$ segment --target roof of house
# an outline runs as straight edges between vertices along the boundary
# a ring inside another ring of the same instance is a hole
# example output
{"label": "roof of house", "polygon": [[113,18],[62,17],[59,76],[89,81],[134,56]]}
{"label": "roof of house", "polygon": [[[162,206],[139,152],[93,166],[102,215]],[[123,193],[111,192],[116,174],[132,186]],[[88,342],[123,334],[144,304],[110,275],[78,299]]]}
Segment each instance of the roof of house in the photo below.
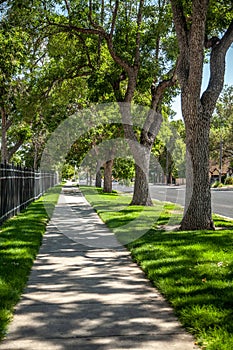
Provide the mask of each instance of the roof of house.
{"label": "roof of house", "polygon": [[[210,161],[210,167],[209,167],[211,175],[219,175],[220,171],[220,167],[218,163],[218,162],[211,160]],[[222,172],[221,170],[222,175],[227,174],[229,172],[230,166],[230,161],[226,159],[223,159],[222,168]]]}

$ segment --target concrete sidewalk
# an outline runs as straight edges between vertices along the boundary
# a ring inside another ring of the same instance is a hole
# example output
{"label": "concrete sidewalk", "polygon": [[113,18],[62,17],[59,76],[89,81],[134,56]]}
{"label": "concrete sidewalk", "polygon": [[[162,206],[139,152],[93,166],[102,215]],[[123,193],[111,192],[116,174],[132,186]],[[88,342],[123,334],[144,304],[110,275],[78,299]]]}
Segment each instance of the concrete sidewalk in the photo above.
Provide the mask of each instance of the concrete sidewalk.
{"label": "concrete sidewalk", "polygon": [[139,267],[131,260],[129,252],[117,242],[112,234],[100,220],[93,209],[89,205],[79,191],[75,192],[74,188],[67,187],[63,189],[46,233],[39,253],[33,267],[27,286],[21,300],[16,308],[14,318],[9,328],[8,336],[0,345],[0,349],[61,350],[77,349],[86,350],[119,350],[123,349],[142,350],[191,350],[196,349],[193,338],[184,331],[175,317],[171,308],[151,285]]}

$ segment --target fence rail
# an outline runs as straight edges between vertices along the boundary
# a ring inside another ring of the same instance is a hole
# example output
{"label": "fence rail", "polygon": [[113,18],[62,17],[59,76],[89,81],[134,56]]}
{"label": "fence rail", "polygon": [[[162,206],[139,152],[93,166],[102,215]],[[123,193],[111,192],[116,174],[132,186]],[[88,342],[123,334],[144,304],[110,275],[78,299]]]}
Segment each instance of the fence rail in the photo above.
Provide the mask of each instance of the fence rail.
{"label": "fence rail", "polygon": [[0,164],[0,225],[7,219],[15,215],[28,206],[28,204],[37,199],[49,188],[55,186],[58,182],[57,174],[55,172],[35,171],[34,169],[24,168],[17,166],[6,164]]}

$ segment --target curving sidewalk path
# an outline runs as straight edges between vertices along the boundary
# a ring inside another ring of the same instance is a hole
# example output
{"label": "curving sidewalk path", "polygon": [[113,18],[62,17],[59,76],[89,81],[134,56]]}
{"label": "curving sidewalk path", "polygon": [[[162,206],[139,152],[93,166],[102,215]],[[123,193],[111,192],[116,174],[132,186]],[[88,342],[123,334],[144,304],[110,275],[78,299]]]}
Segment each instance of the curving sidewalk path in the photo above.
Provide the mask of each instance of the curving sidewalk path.
{"label": "curving sidewalk path", "polygon": [[68,350],[72,349],[83,350],[121,350],[125,349],[140,350],[189,350],[198,349],[194,344],[193,338],[184,331],[174,315],[172,309],[158,292],[150,284],[141,270],[131,259],[129,252],[117,242],[115,238],[103,223],[78,190],[71,187],[64,187],[46,233],[39,253],[32,269],[29,281],[21,300],[15,310],[15,316],[9,328],[8,336],[0,345],[0,349],[42,350]]}

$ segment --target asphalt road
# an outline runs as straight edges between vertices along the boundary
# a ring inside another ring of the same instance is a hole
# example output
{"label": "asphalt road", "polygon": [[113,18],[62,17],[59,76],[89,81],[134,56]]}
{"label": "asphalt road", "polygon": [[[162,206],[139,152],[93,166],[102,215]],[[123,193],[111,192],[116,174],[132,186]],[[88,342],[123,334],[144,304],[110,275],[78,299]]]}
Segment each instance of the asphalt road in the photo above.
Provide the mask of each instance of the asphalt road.
{"label": "asphalt road", "polygon": [[[150,188],[151,197],[154,199],[176,203],[184,206],[185,190],[185,186],[177,186],[155,185],[151,185]],[[233,219],[233,190],[218,190],[212,189],[212,203],[213,213],[219,214]],[[115,188],[123,191],[132,192],[132,188],[120,186],[118,185],[114,185]]]}

